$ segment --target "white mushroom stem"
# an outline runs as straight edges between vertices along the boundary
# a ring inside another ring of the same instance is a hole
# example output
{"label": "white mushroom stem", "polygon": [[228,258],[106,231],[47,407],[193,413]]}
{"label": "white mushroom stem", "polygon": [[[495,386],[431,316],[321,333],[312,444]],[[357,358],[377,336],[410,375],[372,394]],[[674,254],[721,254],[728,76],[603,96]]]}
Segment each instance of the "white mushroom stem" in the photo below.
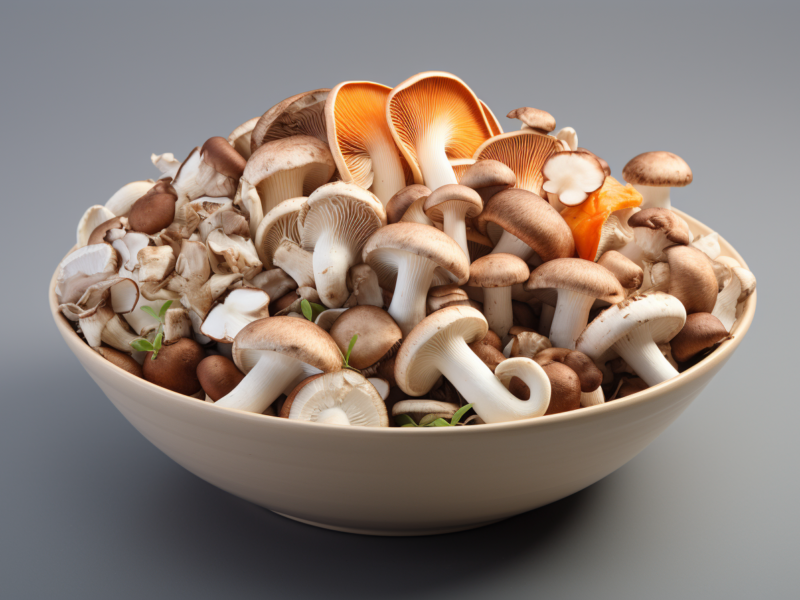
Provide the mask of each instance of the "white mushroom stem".
{"label": "white mushroom stem", "polygon": [[439,132],[432,128],[419,141],[416,148],[418,161],[425,185],[432,191],[444,185],[459,183],[445,151],[445,137],[444,132]]}
{"label": "white mushroom stem", "polygon": [[436,265],[426,258],[409,253],[404,253],[399,265],[396,283],[388,312],[400,328],[404,337],[426,316],[426,300],[428,291],[431,286]]}
{"label": "white mushroom stem", "polygon": [[527,262],[534,254],[534,250],[527,244],[509,232],[504,231],[491,253],[505,253],[514,255]]}
{"label": "white mushroom stem", "polygon": [[382,136],[367,147],[372,164],[373,178],[372,191],[385,207],[390,199],[406,185],[402,164],[395,144]]}
{"label": "white mushroom stem", "polygon": [[513,324],[512,299],[512,291],[510,286],[506,287],[484,288],[483,295],[483,311],[491,330],[495,332],[501,339],[505,337]]}
{"label": "white mushroom stem", "polygon": [[643,199],[641,206],[642,209],[651,208],[662,208],[671,209],[671,203],[670,196],[671,188],[667,186],[648,186],[636,184],[631,185],[642,195]]}
{"label": "white mushroom stem", "polygon": [[[546,412],[550,398],[550,387],[549,380],[540,367],[530,359],[523,358],[509,359],[500,363],[496,369],[501,371],[500,375],[495,376],[477,355],[468,346],[462,337],[454,335],[444,335],[437,342],[437,351],[431,354],[431,359],[436,367],[456,388],[468,403],[472,403],[475,411],[486,423],[505,422],[540,416]],[[499,377],[509,380],[514,376],[520,377],[530,390],[530,400],[520,400],[510,393]],[[512,363],[501,370],[500,366]]]}
{"label": "white mushroom stem", "polygon": [[587,393],[582,391],[580,403],[582,407],[586,407],[593,406],[605,403],[605,398],[603,392],[602,387],[598,386],[596,390]]}
{"label": "white mushroom stem", "polygon": [[459,245],[467,257],[469,257],[469,251],[467,237],[465,218],[468,207],[462,202],[447,202],[440,206],[443,217],[443,231]]}
{"label": "white mushroom stem", "polygon": [[242,381],[228,394],[216,402],[217,406],[232,408],[255,413],[263,413],[286,389],[296,386],[303,379],[322,372],[296,359],[271,351],[264,351],[256,363]]}
{"label": "white mushroom stem", "polygon": [[298,287],[314,287],[315,283],[312,253],[303,249],[296,243],[290,240],[283,240],[274,253],[273,258],[273,264],[281,269],[295,281]]}
{"label": "white mushroom stem", "polygon": [[558,348],[575,349],[575,342],[587,324],[591,308],[596,299],[591,296],[567,290],[559,289],[558,298],[549,334],[549,338],[554,347]]}
{"label": "white mushroom stem", "polygon": [[340,308],[348,298],[349,294],[346,283],[347,274],[350,266],[359,261],[359,248],[354,248],[348,241],[334,231],[329,230],[320,235],[314,247],[313,258],[313,264],[314,280],[322,302],[329,308]]}
{"label": "white mushroom stem", "polygon": [[617,341],[612,347],[628,364],[638,376],[646,382],[650,387],[679,375],[677,370],[672,366],[653,340],[653,336],[647,327],[643,326],[635,329]]}
{"label": "white mushroom stem", "polygon": [[549,337],[550,332],[554,315],[555,315],[555,307],[542,303],[538,331],[543,336]]}

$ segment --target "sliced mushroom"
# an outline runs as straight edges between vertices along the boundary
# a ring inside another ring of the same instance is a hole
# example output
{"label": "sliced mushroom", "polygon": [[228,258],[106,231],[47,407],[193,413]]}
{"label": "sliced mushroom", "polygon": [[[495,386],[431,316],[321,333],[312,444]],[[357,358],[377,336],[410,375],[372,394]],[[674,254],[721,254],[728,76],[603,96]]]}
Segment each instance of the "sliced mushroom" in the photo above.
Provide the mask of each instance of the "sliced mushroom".
{"label": "sliced mushroom", "polygon": [[237,334],[249,323],[269,316],[269,297],[263,290],[248,288],[239,288],[231,291],[225,298],[223,302],[217,304],[208,314],[201,327],[201,333],[206,336],[219,342],[232,343]]}

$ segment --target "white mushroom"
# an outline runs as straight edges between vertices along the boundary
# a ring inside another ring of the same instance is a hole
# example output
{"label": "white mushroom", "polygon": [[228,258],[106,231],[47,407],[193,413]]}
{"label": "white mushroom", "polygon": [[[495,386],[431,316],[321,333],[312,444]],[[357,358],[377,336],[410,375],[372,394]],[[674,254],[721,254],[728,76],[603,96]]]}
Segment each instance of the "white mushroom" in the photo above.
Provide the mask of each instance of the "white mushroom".
{"label": "white mushroom", "polygon": [[206,245],[212,271],[217,274],[240,274],[246,279],[251,279],[262,270],[262,264],[258,257],[255,247],[252,241],[239,235],[227,235],[220,228],[211,232],[206,239]]}
{"label": "white mushroom", "polygon": [[116,215],[106,207],[99,205],[95,205],[86,210],[79,222],[77,230],[77,245],[79,248],[87,245],[90,236],[95,229],[100,225],[114,218]]}
{"label": "white mushroom", "polygon": [[204,335],[219,342],[232,343],[237,334],[248,324],[256,320],[268,317],[269,313],[268,309],[270,300],[269,296],[261,290],[249,288],[233,289],[223,301],[212,308],[202,325],[200,331]]}
{"label": "white mushroom", "polygon": [[376,388],[361,374],[348,370],[341,370],[310,379],[302,383],[288,396],[282,414],[288,402],[290,407],[288,415],[288,419],[335,425],[369,427],[388,427],[389,423],[385,403]]}

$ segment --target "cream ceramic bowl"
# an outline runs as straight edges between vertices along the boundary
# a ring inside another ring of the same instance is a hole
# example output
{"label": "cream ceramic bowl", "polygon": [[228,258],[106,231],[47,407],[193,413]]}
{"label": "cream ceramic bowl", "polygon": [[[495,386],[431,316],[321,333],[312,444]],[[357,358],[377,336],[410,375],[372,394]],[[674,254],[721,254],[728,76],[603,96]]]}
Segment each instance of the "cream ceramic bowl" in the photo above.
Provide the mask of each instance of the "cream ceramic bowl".
{"label": "cream ceramic bowl", "polygon": [[[754,293],[743,306],[730,340],[723,342],[710,356],[673,379],[626,398],[580,410],[523,421],[461,428],[350,428],[291,421],[219,407],[174,393],[131,375],[103,359],[81,340],[58,310],[54,292],[55,274],[49,292],[51,310],[61,335],[83,366],[125,418],[154,445],[186,469],[221,489],[297,521],[339,531],[378,535],[418,535],[444,533],[478,527],[540,507],[579,491],[615,471],[639,453],[684,411],[728,360],[743,339],[753,319],[756,302]],[[709,233],[711,229],[684,215],[695,236]],[[745,263],[729,244],[720,238],[723,253]]]}

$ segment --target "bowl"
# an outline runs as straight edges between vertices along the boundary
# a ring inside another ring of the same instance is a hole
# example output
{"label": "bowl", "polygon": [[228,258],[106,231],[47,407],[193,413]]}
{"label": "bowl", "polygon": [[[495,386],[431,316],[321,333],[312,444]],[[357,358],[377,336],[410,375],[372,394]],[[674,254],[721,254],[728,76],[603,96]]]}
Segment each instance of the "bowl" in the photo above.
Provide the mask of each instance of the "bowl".
{"label": "bowl", "polygon": [[[50,307],[59,331],[82,365],[124,417],[156,447],[192,473],[223,490],[289,518],[320,527],[352,533],[395,536],[437,534],[480,527],[562,499],[602,479],[632,459],[680,415],[724,365],[747,334],[755,312],[756,293],[742,305],[730,339],[722,343],[713,353],[675,378],[628,397],[580,410],[522,421],[457,428],[355,428],[298,422],[225,408],[174,393],[131,375],[105,360],[81,340],[57,308],[54,273],[49,292]],[[696,237],[712,230],[681,212]],[[745,264],[739,254],[720,237],[721,252]]]}

